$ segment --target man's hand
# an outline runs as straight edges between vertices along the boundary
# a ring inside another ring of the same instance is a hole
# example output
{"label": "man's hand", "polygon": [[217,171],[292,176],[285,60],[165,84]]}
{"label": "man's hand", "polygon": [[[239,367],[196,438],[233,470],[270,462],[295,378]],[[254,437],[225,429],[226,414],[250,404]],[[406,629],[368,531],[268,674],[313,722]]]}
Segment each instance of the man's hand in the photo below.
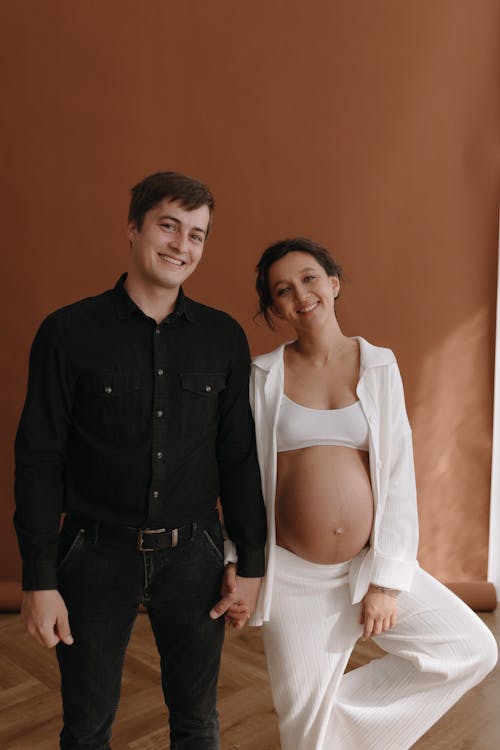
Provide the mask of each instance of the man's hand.
{"label": "man's hand", "polygon": [[236,564],[230,563],[226,567],[221,588],[221,598],[210,612],[210,618],[215,619],[226,614],[226,622],[238,629],[242,629],[255,610],[256,602],[262,579],[242,577],[236,574]]}
{"label": "man's hand", "polygon": [[370,585],[369,589],[362,602],[360,622],[363,626],[363,633],[361,637],[363,641],[368,639],[369,637],[378,635],[395,626],[397,619],[397,606],[396,599],[398,592],[394,590],[386,589],[376,586]]}
{"label": "man's hand", "polygon": [[42,645],[51,648],[61,641],[68,646],[74,642],[70,629],[67,608],[58,590],[53,590],[28,591],[24,592],[21,610],[21,618],[29,635]]}

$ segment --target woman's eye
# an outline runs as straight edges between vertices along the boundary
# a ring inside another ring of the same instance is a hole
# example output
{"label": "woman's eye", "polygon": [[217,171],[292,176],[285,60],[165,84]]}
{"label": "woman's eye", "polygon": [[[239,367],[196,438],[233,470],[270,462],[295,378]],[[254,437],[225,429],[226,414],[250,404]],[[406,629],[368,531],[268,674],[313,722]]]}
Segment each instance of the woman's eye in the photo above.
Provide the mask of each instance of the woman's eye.
{"label": "woman's eye", "polygon": [[289,290],[289,288],[282,288],[277,291],[277,296],[282,296],[288,292]]}
{"label": "woman's eye", "polygon": [[193,234],[191,235],[192,239],[193,239],[198,242],[201,242],[202,240],[201,236],[200,236],[196,234]]}
{"label": "woman's eye", "polygon": [[310,275],[305,277],[304,281],[308,281],[316,279],[314,275]]}

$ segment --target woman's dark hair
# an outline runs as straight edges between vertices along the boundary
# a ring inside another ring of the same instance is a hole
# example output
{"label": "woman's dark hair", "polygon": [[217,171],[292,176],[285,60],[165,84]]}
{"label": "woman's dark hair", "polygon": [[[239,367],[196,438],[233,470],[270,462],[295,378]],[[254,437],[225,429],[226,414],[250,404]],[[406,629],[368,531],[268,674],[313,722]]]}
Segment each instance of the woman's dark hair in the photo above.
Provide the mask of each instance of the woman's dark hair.
{"label": "woman's dark hair", "polygon": [[274,327],[269,311],[273,303],[268,284],[268,273],[271,266],[277,261],[291,252],[303,252],[311,255],[325,271],[328,276],[337,276],[340,280],[342,273],[341,268],[333,259],[325,248],[312,240],[302,237],[296,237],[283,240],[267,248],[263,253],[256,267],[257,276],[256,283],[256,288],[259,299],[259,309],[270,328]]}
{"label": "woman's dark hair", "polygon": [[158,172],[147,177],[137,184],[131,190],[131,199],[128,216],[128,220],[135,222],[137,229],[141,231],[145,214],[166,198],[172,201],[178,201],[183,208],[189,211],[199,208],[204,205],[208,207],[210,216],[209,225],[210,229],[214,208],[214,199],[208,187],[198,180],[176,172]]}

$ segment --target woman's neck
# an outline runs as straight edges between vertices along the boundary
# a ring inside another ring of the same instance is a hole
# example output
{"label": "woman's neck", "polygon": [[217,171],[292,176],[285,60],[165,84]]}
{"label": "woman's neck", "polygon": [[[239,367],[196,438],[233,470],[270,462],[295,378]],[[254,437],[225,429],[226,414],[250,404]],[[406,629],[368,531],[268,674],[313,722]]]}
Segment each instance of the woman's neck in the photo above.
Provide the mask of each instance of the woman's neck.
{"label": "woman's neck", "polygon": [[317,365],[324,365],[334,358],[348,346],[352,344],[351,340],[343,334],[336,319],[334,319],[329,325],[313,330],[296,330],[297,339],[291,346],[295,353],[304,358]]}

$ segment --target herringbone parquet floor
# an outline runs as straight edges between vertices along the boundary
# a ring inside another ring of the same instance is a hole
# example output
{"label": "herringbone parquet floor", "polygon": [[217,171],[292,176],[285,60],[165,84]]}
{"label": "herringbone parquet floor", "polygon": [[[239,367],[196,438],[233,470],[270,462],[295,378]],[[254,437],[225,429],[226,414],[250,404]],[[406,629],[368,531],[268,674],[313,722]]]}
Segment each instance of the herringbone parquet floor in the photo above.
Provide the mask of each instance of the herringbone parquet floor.
{"label": "herringbone parquet floor", "polygon": [[[40,648],[25,636],[18,615],[0,615],[0,749],[5,750],[56,750],[60,719],[60,703],[58,691],[58,672],[54,653]],[[280,750],[276,718],[273,710],[259,630],[248,628],[239,634],[228,630],[224,653],[219,693],[222,750]],[[158,659],[147,616],[139,615],[126,659],[122,698],[114,731],[113,750],[164,750],[168,749],[167,715],[160,690]],[[497,750],[500,746],[500,666],[479,686],[462,699],[453,709],[414,746],[416,750]],[[349,667],[359,666],[380,653],[372,642],[356,646]],[[483,614],[483,618],[500,641],[500,614]]]}

